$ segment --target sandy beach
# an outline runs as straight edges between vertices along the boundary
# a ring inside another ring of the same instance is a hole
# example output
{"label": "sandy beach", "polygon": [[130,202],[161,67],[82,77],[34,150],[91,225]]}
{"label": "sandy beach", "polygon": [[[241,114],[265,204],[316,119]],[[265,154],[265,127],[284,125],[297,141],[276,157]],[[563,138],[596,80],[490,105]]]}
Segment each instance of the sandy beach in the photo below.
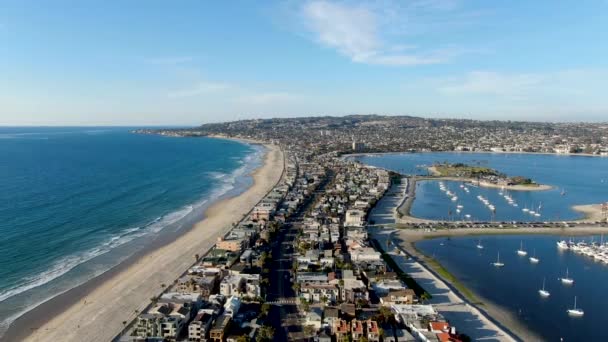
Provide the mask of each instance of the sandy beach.
{"label": "sandy beach", "polygon": [[513,191],[544,191],[552,189],[553,187],[549,185],[540,184],[522,185],[501,185],[483,181],[479,181],[475,179],[471,178],[460,177],[442,176],[440,172],[434,166],[428,167],[429,172],[434,176],[427,179],[434,180],[440,180],[457,181],[469,183],[478,186],[482,187],[503,189]]}
{"label": "sandy beach", "polygon": [[263,165],[253,173],[254,184],[240,195],[213,204],[205,213],[205,218],[191,229],[173,241],[150,251],[112,272],[112,270],[80,287],[63,295],[65,308],[57,300],[52,307],[42,305],[27,313],[16,321],[2,339],[8,341],[110,341],[124,328],[123,322],[129,322],[148,305],[150,298],[159,294],[162,290],[161,284],[170,284],[194,263],[194,254],[203,254],[223,235],[231,228],[232,223],[237,222],[270,191],[280,179],[283,172],[284,164],[283,154],[277,146],[265,145],[268,149]]}
{"label": "sandy beach", "polygon": [[574,210],[582,213],[586,216],[578,221],[589,221],[594,222],[601,221],[605,221],[607,217],[606,214],[602,210],[602,204],[591,204],[587,205],[576,205],[571,208]]}

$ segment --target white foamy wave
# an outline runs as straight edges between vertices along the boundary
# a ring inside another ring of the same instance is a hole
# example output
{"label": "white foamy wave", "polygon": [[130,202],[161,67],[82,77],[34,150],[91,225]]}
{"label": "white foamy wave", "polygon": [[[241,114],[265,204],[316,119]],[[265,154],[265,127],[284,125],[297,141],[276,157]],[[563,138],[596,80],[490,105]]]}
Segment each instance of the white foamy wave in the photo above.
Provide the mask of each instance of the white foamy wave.
{"label": "white foamy wave", "polygon": [[220,172],[213,171],[211,172],[207,172],[207,175],[213,179],[221,179],[227,176],[228,174]]}
{"label": "white foamy wave", "polygon": [[113,249],[131,241],[136,238],[152,233],[157,233],[165,227],[174,223],[183,218],[193,211],[193,205],[188,205],[180,210],[176,211],[154,220],[150,223],[144,226],[128,228],[119,234],[112,236],[94,248],[89,250],[65,257],[60,259],[51,265],[48,270],[37,275],[24,278],[22,283],[18,286],[9,289],[0,293],[0,302],[31,289],[41,286],[65,274],[77,266],[90,260],[98,256],[105,254]]}

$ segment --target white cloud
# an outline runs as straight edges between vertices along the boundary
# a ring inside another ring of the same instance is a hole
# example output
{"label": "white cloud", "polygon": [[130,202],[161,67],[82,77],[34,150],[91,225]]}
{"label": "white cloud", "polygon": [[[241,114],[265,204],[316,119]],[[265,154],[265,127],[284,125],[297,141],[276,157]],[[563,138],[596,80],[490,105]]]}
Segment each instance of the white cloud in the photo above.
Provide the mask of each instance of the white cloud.
{"label": "white cloud", "polygon": [[285,92],[267,92],[263,93],[251,94],[243,96],[238,99],[239,102],[255,105],[264,105],[291,102],[300,98],[300,96],[293,94]]}
{"label": "white cloud", "polygon": [[172,91],[166,95],[170,98],[180,98],[197,96],[208,93],[222,91],[232,87],[228,84],[224,83],[220,83],[200,82],[188,88]]}
{"label": "white cloud", "polygon": [[[336,50],[341,54],[350,58],[353,62],[382,65],[408,66],[445,63],[457,55],[467,52],[463,49],[443,48],[424,50],[402,42],[390,42],[385,31],[389,31],[404,24],[397,21],[420,12],[427,13],[437,11],[445,12],[454,9],[456,5],[455,1],[427,0],[415,1],[404,7],[401,3],[388,1],[375,6],[365,4],[345,2],[332,2],[320,0],[306,2],[300,9],[300,15],[307,30],[314,35],[313,39],[322,45]],[[399,36],[407,33],[399,32]]]}
{"label": "white cloud", "polygon": [[537,87],[545,81],[548,76],[537,74],[509,74],[487,71],[472,71],[462,78],[446,82],[447,84],[439,87],[440,92],[451,94],[488,94],[506,96],[522,95]]}

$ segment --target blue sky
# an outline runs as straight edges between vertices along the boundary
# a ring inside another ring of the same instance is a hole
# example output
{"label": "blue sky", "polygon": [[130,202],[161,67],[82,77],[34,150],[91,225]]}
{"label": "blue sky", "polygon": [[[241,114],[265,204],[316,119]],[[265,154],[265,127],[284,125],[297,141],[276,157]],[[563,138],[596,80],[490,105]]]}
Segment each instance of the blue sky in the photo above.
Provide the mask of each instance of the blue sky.
{"label": "blue sky", "polygon": [[190,125],[235,119],[367,113],[486,119],[513,119],[561,121],[608,121],[608,0],[557,1],[460,1],[456,0],[298,1],[4,1],[0,2],[0,125]]}

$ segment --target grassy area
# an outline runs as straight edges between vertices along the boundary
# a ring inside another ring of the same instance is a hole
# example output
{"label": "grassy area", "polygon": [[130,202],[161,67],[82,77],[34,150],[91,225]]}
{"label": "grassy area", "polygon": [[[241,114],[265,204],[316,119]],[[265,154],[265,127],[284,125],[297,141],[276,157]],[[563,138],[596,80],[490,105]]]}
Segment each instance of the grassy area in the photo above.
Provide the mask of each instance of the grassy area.
{"label": "grassy area", "polygon": [[438,164],[434,165],[435,170],[439,173],[440,176],[453,177],[461,177],[472,178],[484,176],[502,176],[500,173],[493,169],[486,167],[479,167],[458,163],[456,164]]}
{"label": "grassy area", "polygon": [[377,240],[373,239],[372,243],[376,249],[381,252],[382,257],[385,262],[397,275],[406,285],[408,288],[412,289],[419,298],[425,298],[429,299],[432,298],[431,294],[429,293],[421,286],[408,274],[404,272],[400,268],[390,255],[388,255],[380,245]]}
{"label": "grassy area", "polygon": [[457,278],[441,265],[438,261],[434,259],[429,257],[425,257],[425,263],[430,267],[446,281],[450,283],[454,287],[468,300],[473,303],[477,305],[484,305],[474,294],[474,293],[461,283]]}

